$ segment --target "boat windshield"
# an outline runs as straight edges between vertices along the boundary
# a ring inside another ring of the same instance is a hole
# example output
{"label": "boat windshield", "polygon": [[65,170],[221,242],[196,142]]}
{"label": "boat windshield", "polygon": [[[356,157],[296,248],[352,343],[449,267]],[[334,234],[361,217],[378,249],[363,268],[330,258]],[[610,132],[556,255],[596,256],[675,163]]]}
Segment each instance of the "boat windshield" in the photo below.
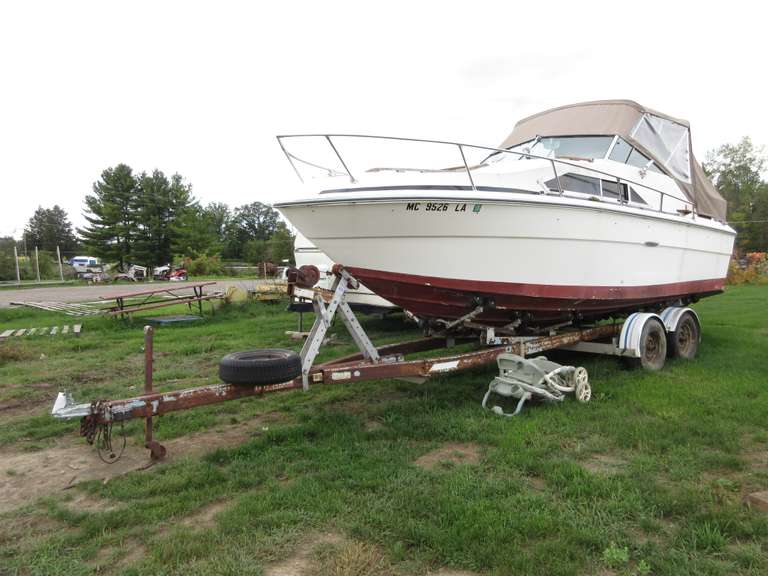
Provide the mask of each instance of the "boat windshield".
{"label": "boat windshield", "polygon": [[[583,159],[592,160],[605,158],[663,174],[662,170],[653,161],[622,138],[617,136],[563,136],[559,137],[547,137],[537,138],[510,148],[511,151],[534,155],[540,157],[578,160]],[[496,162],[504,160],[506,155],[497,152],[489,156],[485,161]],[[525,156],[517,156],[517,159],[525,159]]]}
{"label": "boat windshield", "polygon": [[605,157],[613,141],[613,136],[565,136],[561,137],[550,137],[538,138],[511,148],[512,151],[529,153],[538,156],[560,158],[593,159]]}

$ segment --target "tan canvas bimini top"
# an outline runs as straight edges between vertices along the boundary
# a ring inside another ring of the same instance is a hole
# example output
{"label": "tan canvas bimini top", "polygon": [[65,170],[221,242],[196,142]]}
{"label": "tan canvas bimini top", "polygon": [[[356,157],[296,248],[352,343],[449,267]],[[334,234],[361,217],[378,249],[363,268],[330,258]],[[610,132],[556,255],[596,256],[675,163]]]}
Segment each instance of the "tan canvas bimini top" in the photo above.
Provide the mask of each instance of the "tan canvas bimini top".
{"label": "tan canvas bimini top", "polygon": [[695,207],[697,213],[724,221],[726,217],[726,202],[717,191],[694,156],[691,147],[690,127],[688,122],[650,109],[630,100],[606,100],[574,104],[551,109],[520,120],[515,126],[513,131],[499,147],[507,149],[540,137],[573,136],[619,136],[650,158],[667,174],[675,180]]}

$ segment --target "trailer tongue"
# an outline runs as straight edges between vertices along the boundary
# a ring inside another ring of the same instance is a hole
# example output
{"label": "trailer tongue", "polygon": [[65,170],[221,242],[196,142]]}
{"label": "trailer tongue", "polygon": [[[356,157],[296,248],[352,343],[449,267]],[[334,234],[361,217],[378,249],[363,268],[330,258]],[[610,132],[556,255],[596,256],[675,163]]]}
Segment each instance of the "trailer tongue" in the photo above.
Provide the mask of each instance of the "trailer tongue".
{"label": "trailer tongue", "polygon": [[[154,460],[165,456],[165,449],[152,437],[152,417],[176,411],[284,390],[308,389],[310,385],[348,383],[374,379],[397,378],[420,381],[433,376],[467,370],[496,361],[502,355],[514,355],[521,358],[549,350],[564,348],[623,356],[635,360],[648,368],[657,369],[666,356],[666,332],[674,338],[677,325],[692,314],[698,329],[698,320],[690,309],[668,308],[661,316],[651,313],[635,313],[624,322],[555,331],[549,329],[545,335],[516,336],[499,334],[495,328],[480,329],[472,336],[449,334],[379,347],[373,345],[346,301],[345,293],[357,286],[357,280],[338,265],[333,271],[336,277],[331,298],[327,303],[321,293],[316,293],[313,304],[316,316],[315,322],[296,362],[288,360],[293,353],[252,355],[253,368],[252,378],[243,378],[245,364],[230,365],[225,372],[223,363],[219,372],[228,382],[173,391],[155,392],[153,388],[153,328],[145,328],[145,394],[133,398],[77,404],[68,393],[60,393],[51,412],[55,418],[81,418],[81,435],[107,453],[106,462],[119,458],[111,443],[111,426],[136,418],[145,418],[145,444]],[[314,365],[315,359],[337,312],[360,350],[357,354]],[[572,386],[544,379],[538,384],[524,380],[505,380],[503,372],[492,390],[505,396],[519,391],[520,405],[533,396],[562,398],[562,386],[575,391],[575,379]],[[406,355],[449,348],[467,342],[477,342],[478,348],[468,352],[407,360]],[[315,270],[294,270],[288,287],[314,285],[319,277]],[[589,399],[582,386],[577,396]],[[264,372],[275,375],[274,380],[264,379]],[[547,394],[537,394],[536,387]],[[668,316],[672,323],[661,320]],[[240,366],[240,372],[231,370]]]}

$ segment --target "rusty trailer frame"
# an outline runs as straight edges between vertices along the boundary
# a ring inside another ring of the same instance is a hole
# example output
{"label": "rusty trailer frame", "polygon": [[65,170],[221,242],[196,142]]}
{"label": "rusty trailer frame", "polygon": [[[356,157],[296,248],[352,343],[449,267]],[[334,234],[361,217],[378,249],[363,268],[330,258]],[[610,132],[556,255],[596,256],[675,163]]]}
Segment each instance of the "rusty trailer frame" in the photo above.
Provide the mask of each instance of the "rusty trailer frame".
{"label": "rusty trailer frame", "polygon": [[[133,419],[145,419],[145,445],[154,460],[165,457],[165,448],[153,438],[153,417],[207,405],[288,390],[308,389],[309,385],[349,384],[368,380],[392,378],[421,381],[430,377],[468,370],[494,362],[499,355],[507,353],[525,356],[581,343],[610,339],[620,334],[622,323],[605,324],[582,329],[572,329],[541,336],[513,336],[492,338],[496,344],[488,346],[478,337],[459,336],[429,337],[407,342],[374,347],[346,303],[344,295],[347,288],[356,286],[356,280],[343,270],[339,268],[333,296],[328,304],[322,295],[317,294],[315,301],[316,322],[301,352],[304,373],[291,381],[255,386],[220,383],[179,390],[158,392],[153,389],[153,347],[154,328],[145,327],[145,373],[144,394],[133,398],[97,401],[86,404],[76,404],[68,394],[61,393],[51,414],[60,418],[81,418],[81,434],[91,442],[103,432],[108,441],[111,426]],[[314,366],[314,360],[337,310],[341,311],[344,322],[361,351]],[[480,344],[479,349],[427,358],[406,359],[407,355],[447,349],[471,342]]]}
{"label": "rusty trailer frame", "polygon": [[[557,348],[581,341],[601,339],[617,335],[621,325],[612,324],[550,336],[531,338],[478,350],[433,358],[405,360],[404,354],[433,350],[446,347],[450,340],[433,338],[378,348],[383,359],[376,365],[355,355],[315,366],[310,373],[310,381],[315,385],[350,383],[376,379],[392,378],[425,379],[432,376],[468,370],[494,362],[500,354],[511,353],[523,356]],[[92,415],[98,423],[118,422],[138,418],[147,418],[190,408],[286,390],[296,390],[304,388],[300,377],[287,382],[256,386],[247,386],[221,383],[168,392],[153,392],[133,398],[100,402]]]}

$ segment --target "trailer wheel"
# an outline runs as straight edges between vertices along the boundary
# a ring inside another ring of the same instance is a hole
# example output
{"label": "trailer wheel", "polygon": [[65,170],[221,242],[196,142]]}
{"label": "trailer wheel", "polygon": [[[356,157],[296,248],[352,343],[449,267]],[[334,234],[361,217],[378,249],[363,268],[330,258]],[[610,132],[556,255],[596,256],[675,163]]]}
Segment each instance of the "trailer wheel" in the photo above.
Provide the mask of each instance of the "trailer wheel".
{"label": "trailer wheel", "polygon": [[668,334],[668,345],[670,356],[687,359],[692,359],[697,355],[700,338],[700,325],[692,312],[686,312],[680,317],[675,331]]}
{"label": "trailer wheel", "polygon": [[258,349],[254,350],[231,353],[221,359],[219,366],[219,376],[221,380],[229,384],[242,385],[264,385],[280,383],[289,381],[301,375],[301,360],[298,354],[292,351],[283,349]]}
{"label": "trailer wheel", "polygon": [[662,323],[657,318],[651,318],[646,321],[641,334],[639,343],[641,355],[636,361],[643,369],[654,371],[662,369],[665,363],[667,351],[667,346],[666,331]]}

